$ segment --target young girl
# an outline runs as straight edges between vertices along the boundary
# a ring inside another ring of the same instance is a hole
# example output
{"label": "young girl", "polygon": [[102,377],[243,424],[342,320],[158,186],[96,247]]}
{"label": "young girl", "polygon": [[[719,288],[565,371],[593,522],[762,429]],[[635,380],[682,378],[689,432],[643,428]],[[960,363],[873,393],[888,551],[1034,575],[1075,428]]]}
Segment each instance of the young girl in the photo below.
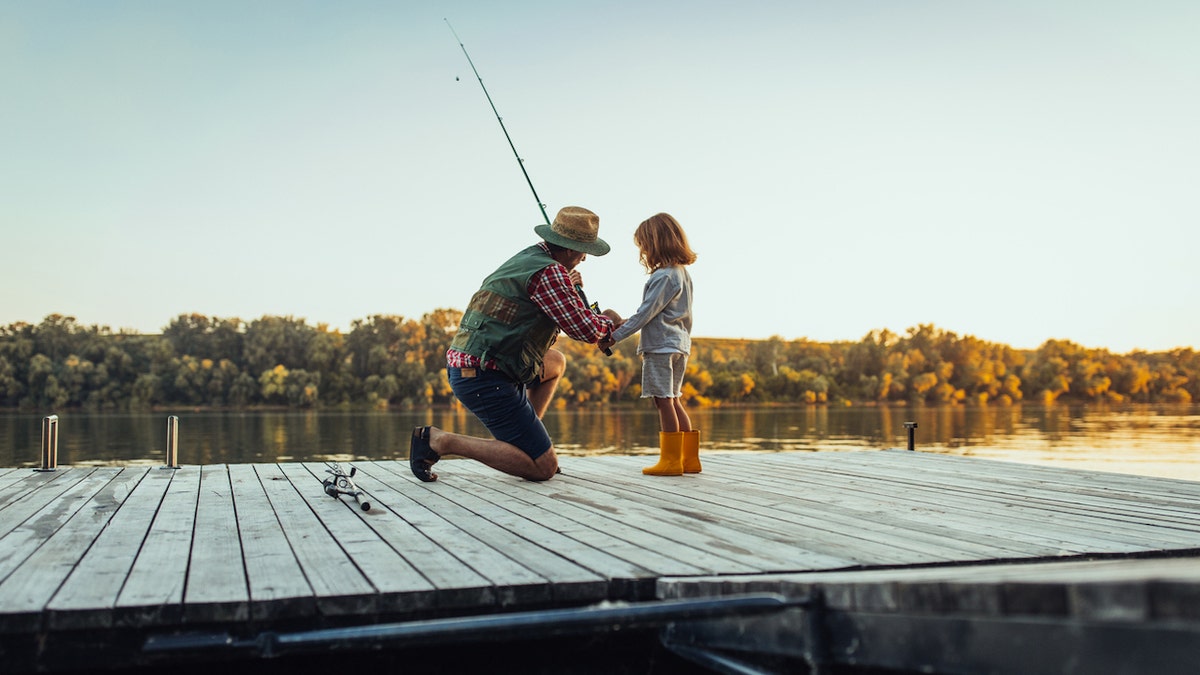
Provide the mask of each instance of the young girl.
{"label": "young girl", "polygon": [[613,334],[603,349],[641,330],[638,353],[642,355],[642,398],[653,398],[660,417],[660,459],[654,466],[644,468],[642,473],[650,475],[677,475],[700,472],[699,449],[699,432],[692,429],[690,419],[680,399],[690,348],[690,333],[692,325],[692,281],[686,267],[697,260],[678,221],[667,213],[660,213],[641,223],[633,235],[640,252],[640,261],[650,275],[645,285],[642,305]]}

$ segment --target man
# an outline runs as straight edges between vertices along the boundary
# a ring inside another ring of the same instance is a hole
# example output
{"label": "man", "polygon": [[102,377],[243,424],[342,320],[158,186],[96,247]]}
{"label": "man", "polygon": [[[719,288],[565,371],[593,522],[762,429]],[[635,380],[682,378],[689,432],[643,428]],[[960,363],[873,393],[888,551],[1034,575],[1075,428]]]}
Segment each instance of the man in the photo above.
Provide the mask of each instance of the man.
{"label": "man", "polygon": [[487,427],[495,439],[471,437],[426,426],[414,428],[410,446],[410,468],[421,481],[429,482],[438,479],[431,466],[448,453],[474,459],[505,473],[534,481],[545,481],[557,474],[558,462],[549,436],[541,420],[565,367],[565,356],[551,347],[560,331],[572,339],[593,344],[609,339],[620,318],[612,309],[596,315],[583,301],[575,287],[582,282],[575,268],[589,255],[605,256],[610,245],[598,238],[599,217],[582,207],[563,207],[551,225],[537,225],[534,231],[544,240],[516,254],[485,279],[479,291],[473,296],[447,353],[448,378],[456,397]]}

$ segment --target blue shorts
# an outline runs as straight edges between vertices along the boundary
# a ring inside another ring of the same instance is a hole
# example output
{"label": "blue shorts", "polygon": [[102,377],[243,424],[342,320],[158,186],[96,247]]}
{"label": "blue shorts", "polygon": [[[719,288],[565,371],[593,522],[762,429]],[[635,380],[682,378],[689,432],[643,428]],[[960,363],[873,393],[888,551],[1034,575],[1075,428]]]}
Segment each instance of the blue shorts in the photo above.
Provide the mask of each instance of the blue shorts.
{"label": "blue shorts", "polygon": [[[479,419],[495,438],[515,446],[535,460],[550,450],[552,443],[547,431],[528,400],[526,386],[515,382],[497,371],[479,368],[465,369],[451,367],[447,369],[449,382],[455,395],[469,411]],[[464,377],[462,372],[474,373],[474,377]]]}

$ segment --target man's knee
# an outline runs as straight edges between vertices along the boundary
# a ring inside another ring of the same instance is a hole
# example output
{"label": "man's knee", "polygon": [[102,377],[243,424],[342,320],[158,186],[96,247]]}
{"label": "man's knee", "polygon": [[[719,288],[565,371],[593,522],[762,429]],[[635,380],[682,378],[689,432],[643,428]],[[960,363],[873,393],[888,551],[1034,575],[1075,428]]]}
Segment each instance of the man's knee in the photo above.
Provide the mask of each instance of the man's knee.
{"label": "man's knee", "polygon": [[556,349],[550,349],[546,354],[543,360],[542,374],[540,380],[545,381],[557,378],[563,374],[565,370],[566,357],[562,352]]}
{"label": "man's knee", "polygon": [[556,455],[551,447],[551,449],[534,461],[535,469],[534,473],[528,479],[532,481],[547,481],[554,477],[558,472],[558,464]]}

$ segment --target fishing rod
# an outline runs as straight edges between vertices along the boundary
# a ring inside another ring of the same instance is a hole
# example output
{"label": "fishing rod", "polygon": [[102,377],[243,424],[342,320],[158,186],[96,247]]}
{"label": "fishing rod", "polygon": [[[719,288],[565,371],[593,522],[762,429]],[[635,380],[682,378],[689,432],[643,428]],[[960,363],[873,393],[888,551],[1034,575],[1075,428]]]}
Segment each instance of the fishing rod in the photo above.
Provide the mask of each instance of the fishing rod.
{"label": "fishing rod", "polygon": [[[479,73],[461,40],[447,18],[443,18],[459,45],[482,89],[526,180],[547,226],[552,228],[553,226],[546,211],[545,206],[538,195],[522,159],[517,151],[509,133]],[[581,284],[575,284],[575,290],[585,305],[589,307],[596,314],[602,313],[597,302],[589,303]],[[604,349],[605,354],[611,356],[611,349]]]}
{"label": "fishing rod", "polygon": [[542,214],[547,226],[552,226],[551,222],[545,209],[545,205],[539,197],[521,158],[486,87],[464,45],[448,20],[444,19],[467,59],[492,109],[509,144]]}
{"label": "fishing rod", "polygon": [[326,473],[333,475],[323,480],[322,483],[325,493],[336,499],[340,499],[340,495],[348,495],[354,498],[363,511],[369,511],[370,503],[366,498],[365,493],[356,486],[352,479],[356,474],[356,467],[351,467],[349,473],[344,472],[339,463],[327,464]]}

